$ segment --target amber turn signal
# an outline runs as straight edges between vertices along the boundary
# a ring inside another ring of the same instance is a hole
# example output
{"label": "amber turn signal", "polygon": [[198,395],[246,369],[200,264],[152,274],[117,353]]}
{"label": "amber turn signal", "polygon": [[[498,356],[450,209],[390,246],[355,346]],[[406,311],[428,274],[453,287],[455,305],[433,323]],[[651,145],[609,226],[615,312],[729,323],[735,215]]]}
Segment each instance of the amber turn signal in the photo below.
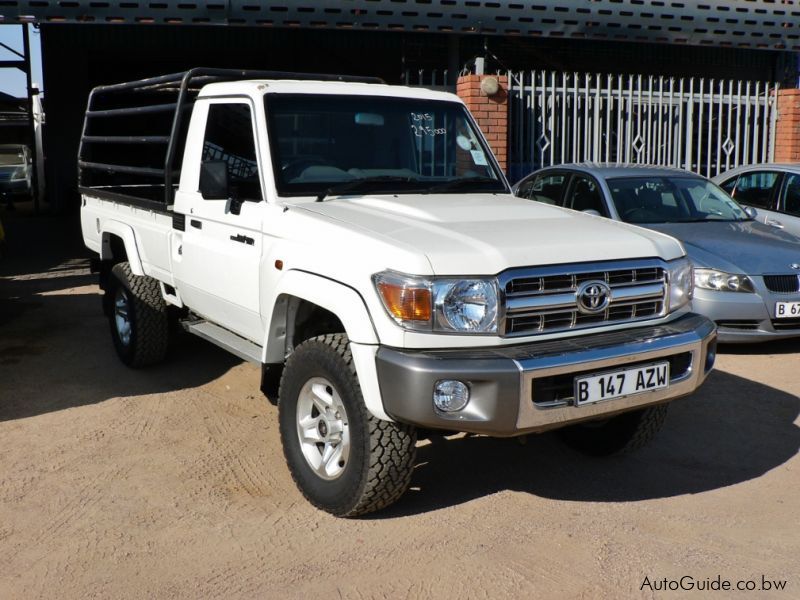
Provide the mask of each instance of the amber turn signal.
{"label": "amber turn signal", "polygon": [[377,281],[377,287],[387,309],[395,318],[404,321],[431,321],[431,293],[429,288],[416,288],[388,281]]}

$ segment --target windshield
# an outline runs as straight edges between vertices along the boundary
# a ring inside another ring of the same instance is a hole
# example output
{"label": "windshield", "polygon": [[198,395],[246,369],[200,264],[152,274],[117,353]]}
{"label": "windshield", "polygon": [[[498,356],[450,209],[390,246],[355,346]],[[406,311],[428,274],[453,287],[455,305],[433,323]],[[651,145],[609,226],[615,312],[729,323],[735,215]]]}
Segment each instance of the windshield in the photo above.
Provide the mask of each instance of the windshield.
{"label": "windshield", "polygon": [[744,210],[719,187],[707,180],[693,177],[649,177],[639,178],[609,179],[608,184],[614,204],[622,220],[632,224],[719,221],[739,221],[750,220]]}
{"label": "windshield", "polygon": [[270,131],[271,150],[278,193],[285,196],[365,193],[423,193],[506,192],[506,185],[495,167],[488,150],[473,127],[464,106],[455,102],[373,96],[346,95],[266,94],[265,99]]}
{"label": "windshield", "polygon": [[0,149],[0,165],[21,165],[25,164],[25,157],[22,148],[6,148]]}

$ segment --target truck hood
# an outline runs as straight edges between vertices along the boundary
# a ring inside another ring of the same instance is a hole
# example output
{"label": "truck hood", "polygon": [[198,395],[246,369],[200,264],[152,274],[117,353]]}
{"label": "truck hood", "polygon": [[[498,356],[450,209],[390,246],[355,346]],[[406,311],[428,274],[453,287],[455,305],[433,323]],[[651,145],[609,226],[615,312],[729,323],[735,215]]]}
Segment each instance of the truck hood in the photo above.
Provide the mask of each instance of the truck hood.
{"label": "truck hood", "polygon": [[478,194],[416,194],[410,195],[333,197],[323,202],[298,205],[304,209],[362,230],[424,253],[436,275],[495,274],[512,267],[652,257],[671,260],[685,255],[680,243],[668,236],[634,226],[518,198],[510,195]]}
{"label": "truck hood", "polygon": [[793,273],[790,265],[800,263],[800,238],[779,229],[754,221],[743,221],[739,222],[713,222],[657,224],[647,226],[675,237],[683,242],[691,259],[697,266],[717,269],[729,272],[756,275],[775,273]]}

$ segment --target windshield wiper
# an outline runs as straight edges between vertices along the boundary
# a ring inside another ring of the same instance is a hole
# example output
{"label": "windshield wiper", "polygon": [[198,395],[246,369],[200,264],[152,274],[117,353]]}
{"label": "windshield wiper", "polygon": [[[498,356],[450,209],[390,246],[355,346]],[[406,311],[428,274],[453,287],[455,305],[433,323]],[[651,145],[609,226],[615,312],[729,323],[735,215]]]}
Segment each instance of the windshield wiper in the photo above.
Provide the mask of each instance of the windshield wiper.
{"label": "windshield wiper", "polygon": [[365,185],[376,184],[390,182],[399,182],[408,183],[419,180],[409,177],[387,175],[385,176],[380,176],[360,178],[337,185],[332,186],[324,190],[317,196],[316,201],[321,203],[327,196],[336,195],[341,195],[347,192],[356,190]]}
{"label": "windshield wiper", "polygon": [[482,176],[476,176],[450,180],[433,186],[427,189],[424,193],[434,193],[459,189],[468,184],[483,183],[500,183],[500,180]]}

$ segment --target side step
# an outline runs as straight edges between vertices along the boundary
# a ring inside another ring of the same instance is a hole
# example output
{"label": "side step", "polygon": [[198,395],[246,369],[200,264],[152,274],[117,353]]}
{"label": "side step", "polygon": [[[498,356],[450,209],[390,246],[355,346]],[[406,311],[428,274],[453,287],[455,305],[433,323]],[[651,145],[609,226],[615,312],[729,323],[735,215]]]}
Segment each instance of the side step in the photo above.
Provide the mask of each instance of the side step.
{"label": "side step", "polygon": [[182,324],[186,331],[210,342],[247,361],[261,365],[262,347],[228,330],[207,321],[200,320],[198,321],[183,321]]}

